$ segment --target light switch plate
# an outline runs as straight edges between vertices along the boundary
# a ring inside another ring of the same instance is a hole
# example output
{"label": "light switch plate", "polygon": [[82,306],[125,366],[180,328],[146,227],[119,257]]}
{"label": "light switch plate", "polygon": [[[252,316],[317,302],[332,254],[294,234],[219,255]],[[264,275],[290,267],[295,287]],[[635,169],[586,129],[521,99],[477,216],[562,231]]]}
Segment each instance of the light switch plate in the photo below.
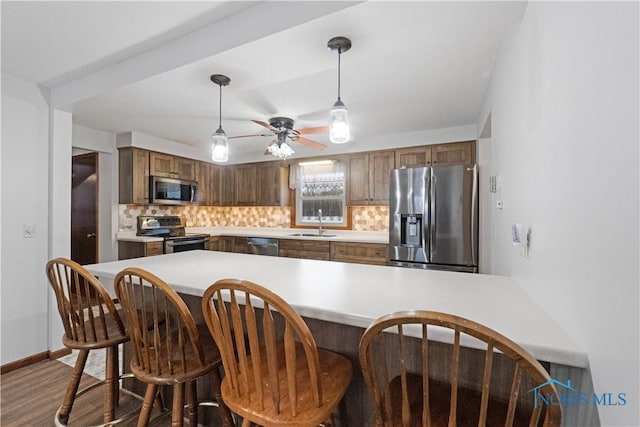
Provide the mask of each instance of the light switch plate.
{"label": "light switch plate", "polygon": [[23,227],[23,234],[24,238],[34,238],[37,236],[36,229],[36,225],[34,224],[24,224]]}

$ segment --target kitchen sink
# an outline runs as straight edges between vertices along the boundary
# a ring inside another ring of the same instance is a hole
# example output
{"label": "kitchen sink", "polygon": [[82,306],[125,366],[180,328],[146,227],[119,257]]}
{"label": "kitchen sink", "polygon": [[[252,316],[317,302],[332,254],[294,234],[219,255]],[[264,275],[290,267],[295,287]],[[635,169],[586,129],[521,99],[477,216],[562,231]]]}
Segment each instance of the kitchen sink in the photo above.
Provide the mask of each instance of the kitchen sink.
{"label": "kitchen sink", "polygon": [[336,237],[336,234],[324,234],[320,235],[317,233],[295,233],[293,234],[289,234],[289,236],[304,237]]}

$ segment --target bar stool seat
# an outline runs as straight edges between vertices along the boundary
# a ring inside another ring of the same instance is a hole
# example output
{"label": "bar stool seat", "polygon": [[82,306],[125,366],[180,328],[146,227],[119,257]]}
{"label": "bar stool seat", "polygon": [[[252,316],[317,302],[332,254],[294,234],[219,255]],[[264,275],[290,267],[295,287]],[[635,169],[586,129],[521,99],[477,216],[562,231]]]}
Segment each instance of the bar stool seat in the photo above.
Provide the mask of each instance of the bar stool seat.
{"label": "bar stool seat", "polygon": [[[136,415],[137,411],[133,411],[116,418],[116,409],[119,399],[119,379],[123,377],[119,373],[118,346],[130,340],[125,325],[121,317],[119,308],[100,282],[78,263],[66,258],[56,258],[47,262],[46,269],[47,277],[55,295],[58,309],[65,332],[61,340],[65,347],[79,351],[62,405],[58,409],[54,417],[54,425],[59,426],[67,425],[72,408],[78,397],[98,386],[104,386],[103,417],[103,425],[114,425],[129,419]],[[105,379],[82,390],[78,390],[89,352],[105,348]]]}

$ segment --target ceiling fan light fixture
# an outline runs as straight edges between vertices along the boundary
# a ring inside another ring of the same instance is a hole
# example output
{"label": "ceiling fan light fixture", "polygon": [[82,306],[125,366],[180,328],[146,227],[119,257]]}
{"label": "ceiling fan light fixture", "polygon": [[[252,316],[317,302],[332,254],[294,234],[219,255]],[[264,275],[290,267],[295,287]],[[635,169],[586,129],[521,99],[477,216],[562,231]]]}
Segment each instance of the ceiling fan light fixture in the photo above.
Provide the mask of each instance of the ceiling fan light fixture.
{"label": "ceiling fan light fixture", "polygon": [[219,94],[219,126],[215,133],[212,136],[212,160],[216,162],[227,162],[229,153],[228,142],[228,138],[221,125],[222,107],[222,86],[227,86],[230,82],[230,78],[224,75],[218,74],[213,74],[210,78],[213,83],[219,86],[220,89]]}
{"label": "ceiling fan light fixture", "polygon": [[285,142],[279,143],[275,141],[270,145],[268,147],[268,151],[273,155],[281,159],[285,159],[289,157],[294,154],[294,150],[290,145]]}
{"label": "ceiling fan light fixture", "polygon": [[329,136],[330,141],[335,144],[347,143],[350,139],[350,126],[348,116],[348,112],[345,105],[342,101],[340,96],[341,78],[341,64],[340,62],[341,54],[347,51],[351,48],[351,42],[348,38],[339,36],[330,39],[327,45],[329,49],[338,53],[338,93],[337,100],[334,104],[330,113],[329,122],[330,131]]}

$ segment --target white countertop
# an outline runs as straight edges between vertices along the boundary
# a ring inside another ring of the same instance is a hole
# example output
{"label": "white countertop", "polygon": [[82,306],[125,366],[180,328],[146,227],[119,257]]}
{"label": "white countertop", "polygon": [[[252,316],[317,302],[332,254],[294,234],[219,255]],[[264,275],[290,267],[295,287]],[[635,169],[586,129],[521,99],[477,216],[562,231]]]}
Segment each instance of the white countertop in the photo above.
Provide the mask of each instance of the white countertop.
{"label": "white countertop", "polygon": [[200,297],[213,282],[223,278],[234,278],[252,281],[270,289],[290,303],[302,316],[365,328],[376,318],[395,311],[417,309],[447,312],[473,320],[494,329],[508,337],[526,349],[539,360],[582,368],[589,366],[585,350],[577,345],[541,307],[536,304],[508,277],[476,274],[423,270],[398,267],[366,265],[208,251],[188,251],[178,253],[89,265],[87,269],[113,291],[112,280],[118,272],[127,267],[139,267],[156,274],[179,292]]}
{"label": "white countertop", "polygon": [[[187,227],[185,231],[188,233],[195,233],[208,234],[212,236],[266,237],[267,238],[335,241],[388,244],[388,231],[363,231],[341,230],[328,230],[324,233],[333,237],[303,236],[292,236],[292,234],[301,233],[317,233],[317,229],[281,228],[253,227],[220,227]],[[162,241],[162,238],[154,237],[136,236],[136,230],[124,230],[118,232],[116,238],[120,241],[147,242]]]}

